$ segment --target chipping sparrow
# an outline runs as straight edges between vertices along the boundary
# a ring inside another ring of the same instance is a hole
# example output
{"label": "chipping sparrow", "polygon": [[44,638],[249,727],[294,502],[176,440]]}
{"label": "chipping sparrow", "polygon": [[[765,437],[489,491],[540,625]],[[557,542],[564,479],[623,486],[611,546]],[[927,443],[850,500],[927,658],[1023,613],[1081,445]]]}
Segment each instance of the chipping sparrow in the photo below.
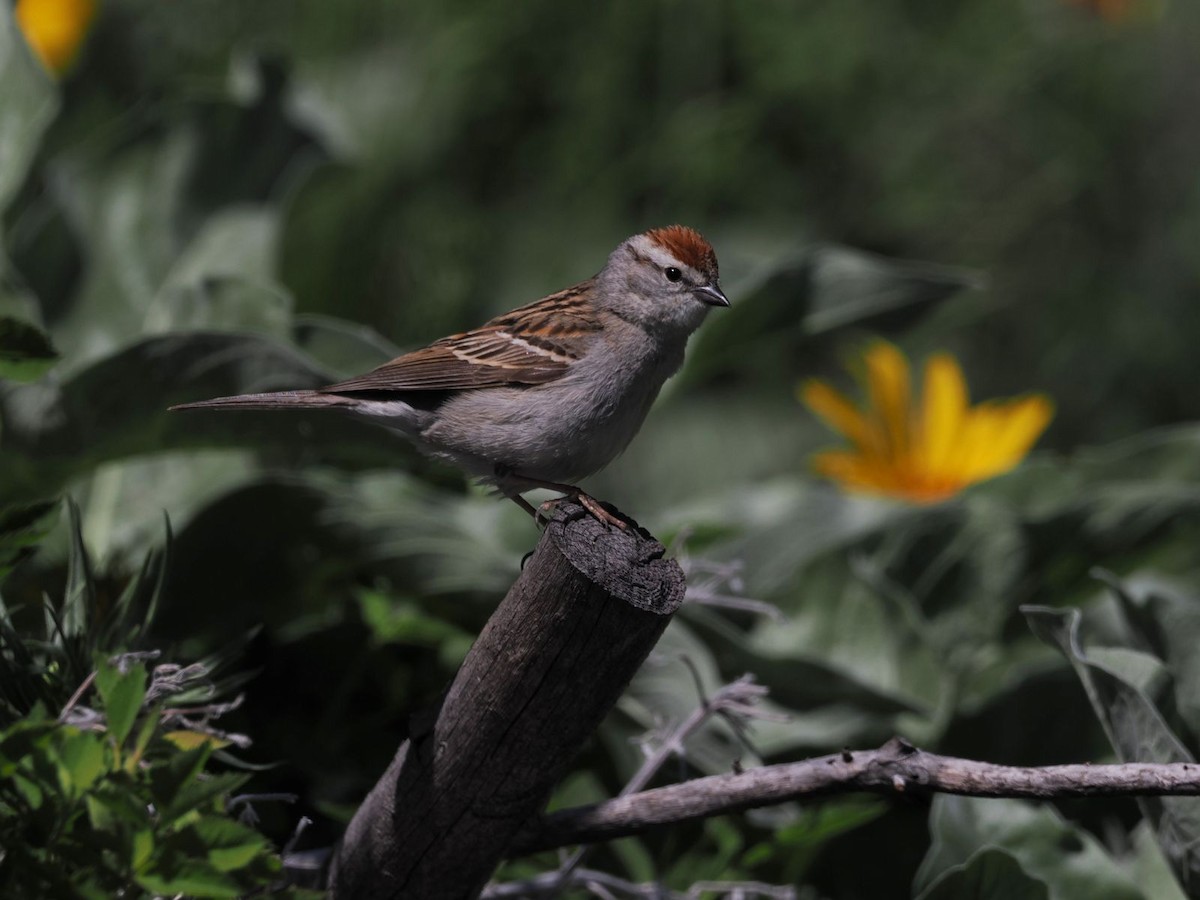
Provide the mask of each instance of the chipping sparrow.
{"label": "chipping sparrow", "polygon": [[718,283],[718,264],[711,245],[695,230],[677,225],[639,233],[621,243],[595,277],[494,319],[478,329],[446,337],[354,378],[320,389],[242,395],[184,404],[171,409],[335,409],[402,432],[427,454],[450,461],[513,500],[537,518],[537,510],[519,495],[531,489],[548,488],[576,498],[597,519],[624,529],[626,525],[573,484],[603,467],[621,452],[637,432],[665,380],[679,369],[688,337],[702,323],[709,307],[730,305]]}

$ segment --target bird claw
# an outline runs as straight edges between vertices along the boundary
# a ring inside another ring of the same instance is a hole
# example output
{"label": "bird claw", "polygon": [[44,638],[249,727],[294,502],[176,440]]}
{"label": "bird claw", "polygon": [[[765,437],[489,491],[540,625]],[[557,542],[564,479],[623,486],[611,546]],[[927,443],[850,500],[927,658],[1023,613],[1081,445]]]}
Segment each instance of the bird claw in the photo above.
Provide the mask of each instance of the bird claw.
{"label": "bird claw", "polygon": [[580,492],[548,500],[542,503],[535,514],[535,520],[544,527],[549,524],[550,515],[560,502],[567,499],[574,499],[583,507],[586,512],[606,526],[615,527],[623,531],[629,527],[625,521],[611,513],[598,501],[586,494]]}

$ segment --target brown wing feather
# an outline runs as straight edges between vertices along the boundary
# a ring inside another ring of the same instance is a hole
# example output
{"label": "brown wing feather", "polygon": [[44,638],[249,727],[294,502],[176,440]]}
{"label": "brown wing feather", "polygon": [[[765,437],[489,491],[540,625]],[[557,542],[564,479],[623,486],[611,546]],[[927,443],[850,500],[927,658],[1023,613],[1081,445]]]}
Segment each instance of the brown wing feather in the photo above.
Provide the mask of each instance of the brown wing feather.
{"label": "brown wing feather", "polygon": [[363,375],[320,389],[325,393],[342,393],[384,391],[445,391],[513,385],[534,385],[556,380],[583,353],[585,340],[599,330],[599,323],[580,299],[592,286],[588,281],[496,318],[477,329],[438,340],[427,347],[410,352]]}

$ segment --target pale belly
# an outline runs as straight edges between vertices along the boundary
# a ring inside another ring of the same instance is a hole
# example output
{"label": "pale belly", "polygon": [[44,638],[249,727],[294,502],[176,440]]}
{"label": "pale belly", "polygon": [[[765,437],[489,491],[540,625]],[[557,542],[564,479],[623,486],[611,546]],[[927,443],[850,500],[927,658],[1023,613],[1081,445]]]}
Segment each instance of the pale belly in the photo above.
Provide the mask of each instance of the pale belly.
{"label": "pale belly", "polygon": [[429,452],[459,465],[473,475],[509,493],[528,489],[524,480],[572,483],[601,469],[621,453],[636,434],[665,379],[675,368],[660,365],[635,373],[624,373],[624,381],[580,377],[537,387],[490,389],[466,393],[447,402],[439,411],[437,421],[419,435]]}

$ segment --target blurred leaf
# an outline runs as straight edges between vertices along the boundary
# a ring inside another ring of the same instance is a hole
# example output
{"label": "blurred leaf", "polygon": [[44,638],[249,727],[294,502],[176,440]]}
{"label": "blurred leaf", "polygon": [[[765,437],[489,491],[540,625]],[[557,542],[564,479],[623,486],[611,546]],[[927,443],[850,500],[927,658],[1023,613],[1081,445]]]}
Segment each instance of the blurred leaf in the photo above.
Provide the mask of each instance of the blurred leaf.
{"label": "blurred leaf", "polygon": [[1092,542],[1125,547],[1146,537],[1181,513],[1200,510],[1200,427],[1192,423],[1150,430],[1105,446],[1082,449],[1067,460],[1049,456],[1035,457],[1009,475],[979,486],[978,491],[1003,500],[1022,510],[1027,518],[1036,522],[1046,522],[1069,516],[1078,520],[1072,527]]}
{"label": "blurred leaf", "polygon": [[816,245],[781,261],[755,283],[743,284],[730,309],[714,316],[696,336],[683,377],[688,383],[711,381],[722,375],[737,375],[789,386],[802,374],[812,371],[813,353],[803,351],[813,338],[854,326],[886,332],[908,325],[935,305],[959,291],[979,286],[979,278],[965,270],[887,258],[836,245]]}
{"label": "blurred leaf", "polygon": [[[246,774],[224,772],[217,774],[205,773],[202,777],[198,768],[192,777],[183,779],[178,786],[173,796],[159,808],[159,812],[165,822],[174,822],[183,818],[193,811],[201,809],[213,801],[228,795],[246,783],[250,776]],[[193,752],[208,752],[214,748],[207,743],[193,751],[181,751],[183,756]]]}
{"label": "blurred leaf", "polygon": [[[378,560],[404,560],[413,588],[428,596],[461,593],[503,595],[517,576],[521,557],[537,539],[528,516],[519,512],[515,506],[477,489],[464,494],[431,487],[407,473],[380,472],[349,480],[331,492],[326,522],[350,533],[366,558]],[[464,554],[463,547],[471,547],[470,553]]]}
{"label": "blurred leaf", "polygon": [[325,315],[307,314],[293,317],[293,337],[297,347],[331,372],[345,377],[365,371],[401,355],[402,350],[370,327]]}
{"label": "blurred leaf", "polygon": [[846,835],[876,820],[886,812],[886,804],[880,798],[866,797],[829,798],[817,805],[806,805],[800,808],[793,822],[777,829],[770,840],[748,848],[744,856],[745,865],[756,866],[775,859],[783,864],[784,881],[794,884],[802,883],[809,867],[820,851],[826,844],[842,835]]}
{"label": "blurred leaf", "polygon": [[77,151],[56,161],[52,170],[51,185],[89,259],[83,282],[68,312],[54,324],[53,333],[72,372],[115,352],[143,333],[145,319],[183,241],[182,189],[196,150],[196,135],[178,127],[164,135],[153,135],[106,153]]}
{"label": "blurred leaf", "polygon": [[384,643],[416,644],[436,647],[450,640],[472,641],[472,635],[450,623],[427,614],[413,601],[394,598],[377,591],[360,590],[357,595],[360,612],[375,640]]}
{"label": "blurred leaf", "polygon": [[[632,775],[641,761],[641,755],[634,751],[634,741],[648,739],[652,747],[692,714],[700,705],[726,682],[717,666],[712,652],[683,621],[677,618],[671,622],[648,661],[639,670],[616,707],[627,719],[609,716],[602,727],[602,734],[626,776]],[[724,773],[732,769],[735,761],[750,767],[760,764],[761,759],[753,747],[753,732],[751,728],[751,745],[747,746],[723,717],[710,716],[684,742],[687,763],[706,774]]]}
{"label": "blurred leaf", "polygon": [[30,323],[8,316],[0,315],[0,377],[20,381],[32,381],[42,376],[58,360],[58,355],[46,334]]}
{"label": "blurred leaf", "polygon": [[1186,900],[1186,896],[1175,877],[1150,824],[1143,819],[1134,829],[1132,834],[1134,853],[1134,876],[1148,898],[1155,900]]}
{"label": "blurred leaf", "polygon": [[177,730],[164,733],[163,737],[181,750],[192,750],[204,746],[215,750],[230,746],[231,742],[218,738],[213,735],[201,732],[185,730]]}
{"label": "blurred leaf", "polygon": [[[56,611],[49,603],[45,607],[46,616],[57,618],[56,629],[47,629],[48,636],[53,635],[65,642],[72,640],[75,646],[82,646],[90,639],[98,638],[98,632],[94,628],[96,611],[96,586],[91,559],[83,538],[79,509],[73,498],[68,497],[65,501],[67,513],[65,525],[68,543],[67,580],[61,605]],[[81,669],[92,664],[92,659],[85,664],[81,658],[77,663]]]}
{"label": "blurred leaf", "polygon": [[1051,896],[1047,884],[1026,874],[1014,856],[1000,849],[984,849],[973,855],[963,864],[949,868],[919,895],[919,900],[1005,900],[1016,897],[1029,900],[1048,900]]}
{"label": "blurred leaf", "polygon": [[[1159,709],[1141,687],[1155,671],[1139,654],[1128,650],[1120,654],[1109,652],[1098,659],[1094,651],[1085,652],[1079,632],[1082,615],[1077,609],[1061,610],[1042,607],[1025,607],[1023,611],[1030,626],[1038,637],[1060,650],[1074,668],[1113,747],[1122,762],[1195,762],[1194,758],[1168,725]],[[1200,877],[1200,859],[1195,850],[1200,833],[1200,799],[1185,797],[1138,797],[1138,804],[1155,831],[1166,855],[1183,885],[1195,884]]]}
{"label": "blurred leaf", "polygon": [[142,663],[129,664],[124,674],[114,665],[105,661],[97,669],[96,686],[103,700],[109,734],[118,746],[123,744],[135,721],[146,693],[146,670]]}
{"label": "blurred leaf", "polygon": [[208,859],[216,870],[226,872],[244,867],[257,857],[268,845],[263,835],[246,826],[231,819],[209,815],[200,817],[189,825],[208,849]]}
{"label": "blurred leaf", "polygon": [[[951,877],[950,885],[964,890],[992,888],[987,882],[990,877],[1003,878],[1005,884],[1033,888],[1040,882],[1053,900],[1069,900],[1086,897],[1090,900],[1142,900],[1144,895],[1091,834],[1063,820],[1053,809],[1013,800],[936,795],[929,820],[933,843],[916,877],[913,892],[921,897],[991,897],[991,893],[955,895],[943,883],[944,878]],[[994,851],[998,856],[981,860],[980,851]],[[1021,890],[1015,890],[1002,896],[1027,896]],[[1015,865],[1004,862],[1002,856],[1008,856]]]}
{"label": "blurred leaf", "polygon": [[237,880],[208,864],[193,860],[181,860],[174,864],[164,867],[164,871],[139,873],[137,880],[142,887],[156,895],[176,895],[201,898],[236,898],[243,895],[244,891]]}
{"label": "blurred leaf", "polygon": [[[1200,735],[1200,608],[1195,591],[1152,572],[1136,573],[1120,578],[1110,573],[1100,573],[1101,579],[1112,589],[1129,624],[1137,637],[1155,655],[1150,657],[1160,668],[1161,678],[1170,680],[1170,688],[1174,691],[1175,707],[1193,735]],[[1155,692],[1146,690],[1153,697]]]}
{"label": "blurred leaf", "polygon": [[44,538],[52,523],[53,514],[58,508],[58,502],[52,500],[9,506],[0,506],[0,585],[9,571]]}
{"label": "blurred leaf", "polygon": [[48,76],[30,52],[14,21],[11,4],[2,4],[0,10],[0,82],[5,86],[0,96],[0,212],[6,207],[23,179],[45,129],[55,114],[58,106],[57,92]]}
{"label": "blurred leaf", "polygon": [[960,268],[888,258],[845,247],[825,245],[814,249],[807,263],[807,275],[812,302],[804,321],[805,330],[813,335],[852,325],[886,330],[885,322],[907,327],[918,314],[927,312],[929,307],[962,290],[979,289],[982,285],[979,275]]}
{"label": "blurred leaf", "polygon": [[69,796],[78,797],[88,790],[107,770],[106,749],[97,735],[71,728],[62,728],[56,735],[56,753],[60,769],[59,775],[64,790]]}
{"label": "blurred leaf", "polygon": [[143,328],[145,333],[206,329],[223,330],[255,330],[281,338],[287,335],[291,314],[291,297],[273,280],[277,253],[279,212],[266,206],[239,206],[220,211],[209,218],[175,260],[145,317]]}
{"label": "blurred leaf", "polygon": [[253,336],[203,332],[149,338],[76,374],[60,385],[0,386],[0,498],[33,499],[59,490],[70,478],[92,471],[98,464],[131,455],[187,446],[241,446],[273,449],[285,458],[308,461],[337,460],[350,465],[393,465],[417,459],[407,442],[383,429],[330,415],[190,412],[168,412],[166,407],[184,400],[275,389],[314,387],[329,381],[310,361],[283,345]]}
{"label": "blurred leaf", "polygon": [[[196,779],[210,755],[211,750],[207,745],[173,755],[166,764],[151,768],[149,773],[151,790],[160,813],[165,816],[167,807],[173,803],[184,787]],[[184,806],[178,813],[186,812],[190,807]]]}

